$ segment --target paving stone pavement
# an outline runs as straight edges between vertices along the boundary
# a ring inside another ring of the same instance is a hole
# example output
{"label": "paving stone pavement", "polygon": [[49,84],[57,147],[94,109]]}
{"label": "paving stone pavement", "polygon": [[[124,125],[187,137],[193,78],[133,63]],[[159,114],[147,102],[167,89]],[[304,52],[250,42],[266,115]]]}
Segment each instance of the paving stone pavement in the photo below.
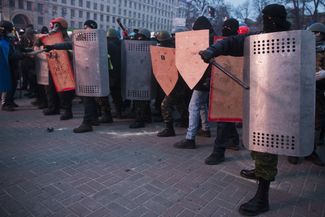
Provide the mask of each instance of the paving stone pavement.
{"label": "paving stone pavement", "polygon": [[[239,177],[239,171],[244,168],[253,168],[254,165],[248,150],[234,151],[227,151],[225,163],[215,166],[204,165],[204,160],[211,152],[215,134],[214,129],[212,138],[197,138],[198,150],[177,150],[171,145],[185,137],[185,129],[176,128],[176,137],[160,138],[155,135],[163,127],[162,123],[153,123],[142,129],[128,129],[131,120],[115,120],[114,124],[103,124],[95,128],[93,133],[74,134],[71,130],[82,122],[82,106],[74,101],[74,120],[60,121],[58,116],[43,116],[41,111],[30,105],[30,99],[16,99],[20,107],[14,112],[0,112],[0,217],[10,216],[35,217],[42,216],[73,217],[77,216],[98,217],[106,216],[145,217],[178,217],[239,216],[238,206],[252,197],[256,189],[256,182]],[[260,216],[295,217],[325,217],[325,169],[304,161],[298,165],[287,164],[286,157],[282,156],[279,159],[279,171],[276,181],[271,184],[270,199],[270,211]],[[318,151],[325,161],[325,146],[320,146]],[[54,128],[53,133],[46,130],[50,127]]]}

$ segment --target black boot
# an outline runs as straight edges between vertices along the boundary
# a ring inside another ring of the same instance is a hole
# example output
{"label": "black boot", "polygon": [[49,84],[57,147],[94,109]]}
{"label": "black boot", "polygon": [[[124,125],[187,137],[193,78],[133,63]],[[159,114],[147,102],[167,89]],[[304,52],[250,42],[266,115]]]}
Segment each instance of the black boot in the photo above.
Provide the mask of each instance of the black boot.
{"label": "black boot", "polygon": [[225,151],[216,151],[218,152],[214,152],[209,156],[205,159],[205,164],[210,165],[216,165],[225,161],[224,152]]}
{"label": "black boot", "polygon": [[50,115],[55,115],[60,114],[59,110],[57,109],[49,108],[47,108],[43,110],[43,113],[45,116]]}
{"label": "black boot", "polygon": [[166,123],[166,125],[165,129],[164,129],[157,134],[158,137],[170,137],[175,136],[175,132],[173,127],[173,123]]}
{"label": "black boot", "polygon": [[287,159],[289,163],[296,165],[299,163],[299,157],[289,156],[288,155]]}
{"label": "black boot", "polygon": [[240,175],[245,178],[249,179],[253,179],[256,180],[257,178],[255,174],[255,169],[248,170],[244,169],[242,171],[241,169]]}
{"label": "black boot", "polygon": [[60,120],[66,120],[74,118],[73,117],[72,111],[69,109],[64,110],[64,113],[60,116]]}
{"label": "black boot", "polygon": [[113,123],[113,119],[111,113],[104,113],[104,114],[99,120],[100,123]]}
{"label": "black boot", "polygon": [[175,148],[184,149],[195,149],[196,147],[195,140],[183,139],[185,140],[181,140],[181,141],[176,143],[173,145]]}
{"label": "black boot", "polygon": [[84,123],[84,122],[78,127],[73,129],[73,132],[76,133],[81,133],[93,131],[93,129],[90,123]]}
{"label": "black boot", "polygon": [[252,199],[245,203],[240,206],[239,211],[242,215],[247,216],[255,216],[261,213],[265,212],[269,210],[269,207],[268,194],[270,186],[270,181],[260,178],[258,180],[259,182],[257,191],[255,195]]}

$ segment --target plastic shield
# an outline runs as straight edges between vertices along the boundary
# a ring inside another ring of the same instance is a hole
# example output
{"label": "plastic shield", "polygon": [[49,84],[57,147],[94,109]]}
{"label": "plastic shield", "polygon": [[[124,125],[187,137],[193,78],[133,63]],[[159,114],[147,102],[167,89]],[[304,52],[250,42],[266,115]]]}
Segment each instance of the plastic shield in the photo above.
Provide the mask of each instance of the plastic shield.
{"label": "plastic shield", "polygon": [[109,81],[107,49],[107,45],[106,32],[103,30],[94,29],[88,30],[75,30],[73,33],[73,39],[74,47],[73,45],[74,57],[74,65],[76,84],[76,94],[80,96],[91,96],[95,97],[108,96],[109,92]]}
{"label": "plastic shield", "polygon": [[176,66],[179,72],[189,87],[193,89],[195,85],[199,82],[207,68],[208,64],[204,62],[199,55],[199,51],[204,50],[209,47],[209,30],[201,30],[197,31],[193,31],[181,32],[176,33]]}
{"label": "plastic shield", "polygon": [[[224,122],[241,122],[243,114],[243,88],[236,83],[226,75],[218,69],[216,67],[212,67],[211,81],[210,85],[209,116],[209,121]],[[237,77],[242,80],[243,78],[243,57],[219,56],[215,60],[226,69],[232,73]]]}
{"label": "plastic shield", "polygon": [[[73,71],[70,59],[69,58],[68,52],[64,50],[52,50],[47,54],[48,66],[54,82],[57,92],[67,91],[76,89],[75,88],[75,82],[73,74]],[[57,32],[43,37],[41,39],[44,45],[50,45],[64,42],[64,39],[61,32]]]}
{"label": "plastic shield", "polygon": [[255,151],[292,156],[306,156],[310,154],[314,147],[315,100],[315,37],[311,32],[305,31],[288,31],[274,33],[254,35],[246,38],[245,47],[244,80],[249,83],[250,89],[244,91],[244,109],[243,132],[243,141],[247,148]]}
{"label": "plastic shield", "polygon": [[175,63],[175,50],[174,48],[170,48],[155,46],[150,46],[151,57],[152,63],[153,73],[156,79],[161,87],[164,91],[167,96],[169,95],[174,88],[178,79],[178,72]]}

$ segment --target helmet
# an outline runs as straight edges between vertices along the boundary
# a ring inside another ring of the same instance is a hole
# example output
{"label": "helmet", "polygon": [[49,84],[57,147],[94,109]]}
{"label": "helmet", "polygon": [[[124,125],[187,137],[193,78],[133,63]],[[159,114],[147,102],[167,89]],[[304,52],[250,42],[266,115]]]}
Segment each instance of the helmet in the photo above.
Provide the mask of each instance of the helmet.
{"label": "helmet", "polygon": [[114,28],[110,28],[107,33],[107,37],[112,38],[119,38],[119,34]]}
{"label": "helmet", "polygon": [[173,35],[178,32],[189,31],[189,29],[185,27],[178,26],[178,27],[173,28],[171,32],[172,36]]}
{"label": "helmet", "polygon": [[88,20],[84,22],[84,26],[90,27],[92,29],[97,29],[97,23],[93,20]]}
{"label": "helmet", "polygon": [[247,26],[240,26],[238,29],[238,34],[245,34],[249,33],[249,27]]}
{"label": "helmet", "polygon": [[315,23],[311,25],[306,29],[312,32],[320,32],[324,34],[325,34],[325,25],[321,23]]}
{"label": "helmet", "polygon": [[156,39],[161,42],[164,41],[170,40],[171,38],[171,34],[170,36],[169,32],[165,31],[161,31],[156,34]]}
{"label": "helmet", "polygon": [[138,33],[138,35],[141,35],[147,38],[148,39],[150,39],[151,34],[149,30],[147,29],[140,29]]}
{"label": "helmet", "polygon": [[1,22],[0,20],[0,32],[7,33],[12,31],[14,27],[12,23],[11,22],[6,20],[2,20]]}
{"label": "helmet", "polygon": [[50,21],[51,25],[54,25],[55,23],[59,23],[63,29],[67,29],[68,28],[68,24],[66,20],[62,17],[58,17],[58,18],[53,19]]}

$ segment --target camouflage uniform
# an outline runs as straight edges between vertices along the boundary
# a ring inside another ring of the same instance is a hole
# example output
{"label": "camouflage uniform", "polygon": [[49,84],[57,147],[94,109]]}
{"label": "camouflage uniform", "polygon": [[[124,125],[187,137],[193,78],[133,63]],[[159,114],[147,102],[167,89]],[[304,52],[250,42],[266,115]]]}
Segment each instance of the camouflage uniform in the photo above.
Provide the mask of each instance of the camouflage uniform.
{"label": "camouflage uniform", "polygon": [[253,151],[252,150],[251,155],[253,160],[255,160],[255,176],[258,178],[262,178],[269,181],[274,181],[277,174],[278,155],[266,153],[259,152]]}

